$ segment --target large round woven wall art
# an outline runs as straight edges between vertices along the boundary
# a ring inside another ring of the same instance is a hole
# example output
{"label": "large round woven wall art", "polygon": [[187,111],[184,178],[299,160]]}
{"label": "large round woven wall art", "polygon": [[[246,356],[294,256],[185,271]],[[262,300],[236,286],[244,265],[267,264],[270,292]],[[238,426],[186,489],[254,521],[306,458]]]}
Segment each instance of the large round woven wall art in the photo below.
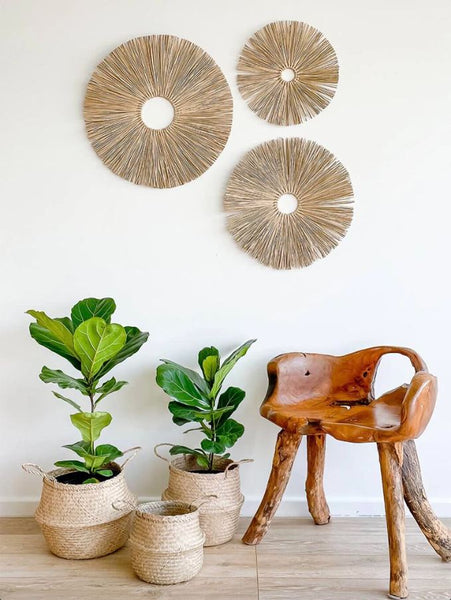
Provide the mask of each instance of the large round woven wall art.
{"label": "large round woven wall art", "polygon": [[246,154],[233,171],[227,185],[224,201],[228,229],[238,245],[245,251],[265,265],[278,269],[289,269],[308,266],[314,261],[327,255],[345,235],[353,216],[353,190],[347,170],[335,156],[319,144],[300,138],[271,140],[260,145]]}
{"label": "large round woven wall art", "polygon": [[239,58],[237,79],[239,90],[251,109],[261,118],[278,125],[289,125],[301,123],[313,117],[326,107],[334,96],[338,81],[339,69],[335,51],[323,34],[308,24],[295,21],[278,21],[267,25],[255,33],[245,45]]}
{"label": "large round woven wall art", "polygon": [[[190,41],[168,35],[154,35],[133,39],[115,48],[97,67],[88,83],[84,106],[84,117],[88,136],[94,149],[103,162],[117,175],[132,182],[157,188],[169,188],[183,184],[197,178],[211,166],[223,149],[228,139],[232,121],[232,98],[228,84],[219,67],[207,53]],[[160,128],[153,128],[146,125],[143,119],[143,106],[157,97],[172,104],[173,118],[169,125]]]}

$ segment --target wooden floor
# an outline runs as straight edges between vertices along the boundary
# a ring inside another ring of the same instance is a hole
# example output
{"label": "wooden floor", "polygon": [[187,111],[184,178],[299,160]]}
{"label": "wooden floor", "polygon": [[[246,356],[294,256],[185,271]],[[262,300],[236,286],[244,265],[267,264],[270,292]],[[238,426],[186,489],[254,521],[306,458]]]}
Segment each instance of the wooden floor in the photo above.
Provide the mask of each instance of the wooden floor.
{"label": "wooden floor", "polygon": [[[327,526],[317,527],[308,519],[276,519],[264,541],[257,547],[244,546],[240,541],[240,536],[249,519],[242,519],[239,532],[232,542],[223,546],[206,548],[204,566],[200,574],[192,581],[174,586],[162,587],[146,584],[135,577],[129,565],[127,548],[100,559],[84,561],[69,561],[55,557],[48,552],[34,519],[0,519],[0,600],[125,600],[139,598],[166,600],[283,600],[375,600],[385,598],[388,584],[388,556],[384,518],[336,518]],[[407,539],[410,574],[410,600],[451,600],[451,563],[443,563],[426,542],[413,521],[409,518]]]}

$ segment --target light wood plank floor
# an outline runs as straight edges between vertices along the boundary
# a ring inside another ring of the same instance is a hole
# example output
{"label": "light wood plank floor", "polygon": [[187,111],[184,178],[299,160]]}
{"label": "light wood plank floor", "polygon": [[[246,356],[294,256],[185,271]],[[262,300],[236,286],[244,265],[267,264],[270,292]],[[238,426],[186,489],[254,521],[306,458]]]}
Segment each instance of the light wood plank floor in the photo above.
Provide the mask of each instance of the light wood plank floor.
{"label": "light wood plank floor", "polygon": [[[34,519],[0,519],[0,600],[123,600],[139,598],[166,600],[287,600],[378,600],[386,597],[389,567],[384,518],[334,518],[328,526],[317,527],[308,519],[276,519],[269,533],[258,547],[242,545],[240,538],[249,520],[242,518],[239,531],[232,542],[223,546],[206,548],[204,566],[200,574],[192,581],[174,586],[162,587],[146,584],[135,577],[129,565],[127,548],[100,559],[84,561],[68,561],[49,554]],[[451,563],[443,563],[426,542],[413,520],[409,518],[407,539],[410,574],[410,600],[451,600]]]}

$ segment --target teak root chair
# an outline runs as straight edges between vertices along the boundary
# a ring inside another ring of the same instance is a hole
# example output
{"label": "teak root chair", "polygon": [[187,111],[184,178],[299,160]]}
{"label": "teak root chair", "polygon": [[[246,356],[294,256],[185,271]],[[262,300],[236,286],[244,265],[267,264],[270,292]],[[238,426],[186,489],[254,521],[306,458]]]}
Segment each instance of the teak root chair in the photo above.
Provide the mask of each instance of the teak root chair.
{"label": "teak root chair", "polygon": [[[378,448],[384,496],[390,557],[390,577],[389,598],[407,598],[407,565],[405,543],[405,521],[404,500],[433,549],[446,561],[451,561],[451,533],[437,518],[431,508],[424,490],[414,439],[420,436],[429,422],[436,401],[437,387],[436,378],[428,372],[426,364],[418,354],[409,348],[389,347],[370,348],[340,357],[317,354],[291,353],[280,355],[268,363],[269,389],[260,409],[261,415],[281,427],[277,440],[271,473],[263,499],[242,541],[247,544],[258,544],[266,533],[283,495],[302,436],[307,435],[307,466],[306,493],[309,510],[316,524],[323,525],[329,523],[330,515],[323,488],[326,433],[341,441],[357,443],[376,442]],[[412,381],[375,398],[373,383],[381,357],[390,353],[397,353],[408,357],[415,371]]]}

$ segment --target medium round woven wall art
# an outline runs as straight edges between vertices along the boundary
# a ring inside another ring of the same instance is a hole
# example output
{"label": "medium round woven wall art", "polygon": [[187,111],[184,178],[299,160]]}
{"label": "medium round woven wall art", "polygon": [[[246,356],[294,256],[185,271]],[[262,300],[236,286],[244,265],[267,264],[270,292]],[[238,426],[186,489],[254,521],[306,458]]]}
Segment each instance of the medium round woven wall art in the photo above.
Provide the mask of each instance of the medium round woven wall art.
{"label": "medium round woven wall art", "polygon": [[261,118],[278,125],[291,125],[301,123],[313,117],[326,107],[334,96],[338,81],[339,69],[335,51],[323,34],[308,24],[295,21],[278,21],[267,25],[255,33],[244,46],[238,62],[238,74],[237,78],[239,90],[251,109]]}
{"label": "medium round woven wall art", "polygon": [[[97,67],[88,83],[84,106],[84,116],[88,138],[99,157],[115,174],[134,183],[159,188],[169,188],[183,184],[197,178],[211,166],[223,149],[229,136],[232,120],[232,98],[228,84],[219,67],[207,53],[190,41],[169,35],[153,35],[133,39],[115,48]],[[150,128],[143,122],[142,111],[145,102],[154,98],[163,98],[171,104],[173,109],[173,120],[164,128]]]}
{"label": "medium round woven wall art", "polygon": [[[278,269],[289,269],[308,266],[314,261],[327,255],[345,235],[353,216],[353,189],[347,170],[335,156],[322,146],[312,141],[300,138],[270,140],[260,145],[246,154],[233,171],[227,185],[224,201],[228,230],[241,248],[263,264]],[[291,206],[284,204],[288,200]]]}

